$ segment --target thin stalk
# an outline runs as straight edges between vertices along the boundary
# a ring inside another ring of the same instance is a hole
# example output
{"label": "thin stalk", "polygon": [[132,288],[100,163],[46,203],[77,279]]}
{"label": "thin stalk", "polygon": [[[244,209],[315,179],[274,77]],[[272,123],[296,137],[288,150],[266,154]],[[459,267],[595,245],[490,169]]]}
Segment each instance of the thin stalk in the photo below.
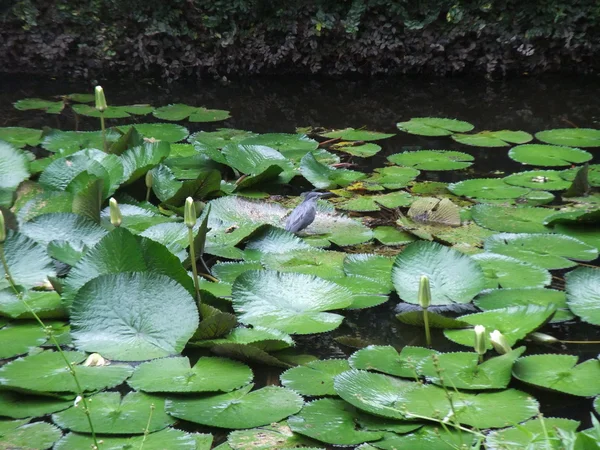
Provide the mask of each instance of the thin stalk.
{"label": "thin stalk", "polygon": [[600,341],[580,341],[574,340],[576,341],[568,340],[559,340],[560,343],[569,344],[600,344]]}
{"label": "thin stalk", "polygon": [[545,424],[544,418],[542,414],[539,414],[540,424],[542,428],[544,434],[545,442],[546,446],[547,444],[547,448],[552,448],[549,435],[546,427]]}
{"label": "thin stalk", "polygon": [[[405,413],[407,418],[415,418],[440,423],[440,426],[443,422],[439,419],[433,417],[425,416],[408,412]],[[483,434],[474,430],[464,427],[461,425],[452,424],[452,426],[462,431],[470,433],[479,437],[485,437]]]}
{"label": "thin stalk", "polygon": [[198,274],[200,275],[204,278],[210,281],[215,282],[219,282],[219,280],[213,276],[209,274],[203,273]]}
{"label": "thin stalk", "polygon": [[428,309],[424,307],[423,312],[423,318],[425,331],[426,341],[427,346],[430,347],[432,346],[430,330],[428,316]]}
{"label": "thin stalk", "polygon": [[149,202],[151,193],[151,187],[147,187],[146,196],[145,198],[146,202]]}
{"label": "thin stalk", "polygon": [[102,136],[103,142],[103,146],[104,152],[108,152],[108,148],[106,138],[105,122],[104,113],[102,110],[100,113],[101,124]]}
{"label": "thin stalk", "polygon": [[194,245],[194,241],[193,228],[188,227],[188,237],[190,248],[190,256],[192,268],[196,297],[198,308],[201,304],[201,297],[199,287],[199,280],[197,268],[196,258]]}
{"label": "thin stalk", "polygon": [[80,397],[83,405],[83,411],[87,418],[95,448],[99,448],[99,444],[96,435],[91,418],[87,400],[86,399],[82,388],[72,364],[67,358],[55,337],[51,327],[46,326],[40,318],[23,297],[21,292],[19,292],[10,272],[8,264],[5,256],[3,243],[0,243],[0,260],[2,264],[6,278],[11,286],[16,295],[46,333],[48,337],[52,342],[67,365],[67,367],[74,380],[76,387],[78,396]]}
{"label": "thin stalk", "polygon": [[155,410],[155,405],[152,403],[150,407],[150,412],[146,427],[145,427],[144,431],[143,438],[140,444],[139,450],[142,450],[144,446],[146,440],[149,433],[150,426],[154,410]]}

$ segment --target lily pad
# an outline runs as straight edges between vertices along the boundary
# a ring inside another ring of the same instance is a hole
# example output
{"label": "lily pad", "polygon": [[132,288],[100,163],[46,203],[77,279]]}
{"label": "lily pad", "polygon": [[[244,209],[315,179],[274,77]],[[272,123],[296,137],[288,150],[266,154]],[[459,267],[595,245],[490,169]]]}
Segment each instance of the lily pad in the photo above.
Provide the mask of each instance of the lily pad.
{"label": "lily pad", "polygon": [[184,392],[189,393],[196,392],[229,391],[238,388],[252,381],[252,372],[249,367],[242,363],[223,358],[209,357],[201,357],[192,368],[187,357],[174,357],[153,360],[142,364],[137,367],[132,377],[128,380],[128,384],[135,389],[147,392]]}
{"label": "lily pad", "polygon": [[572,271],[565,275],[567,301],[568,305],[572,312],[586,322],[596,325],[600,325],[600,268],[581,267]]}
{"label": "lily pad", "polygon": [[503,179],[480,179],[476,178],[450,184],[447,188],[456,195],[471,197],[482,199],[512,199],[520,197],[528,193],[530,190],[523,187],[513,186],[505,183]]}
{"label": "lily pad", "polygon": [[53,241],[59,241],[68,242],[76,247],[80,247],[84,245],[90,247],[94,245],[108,233],[105,229],[91,220],[83,216],[71,213],[51,213],[38,216],[31,220],[22,224],[20,230],[22,234],[39,243],[46,246]]}
{"label": "lily pad", "polygon": [[251,428],[277,422],[299,411],[303,405],[302,397],[290,390],[274,386],[269,386],[250,392],[254,385],[250,384],[246,387],[229,393],[206,396],[195,398],[173,398],[167,399],[165,407],[167,412],[174,417],[209,426],[233,429]]}
{"label": "lily pad", "polygon": [[302,159],[300,165],[300,172],[316,189],[330,189],[338,186],[343,187],[347,186],[356,181],[367,177],[364,173],[346,169],[337,169],[318,162],[312,153],[307,153]]}
{"label": "lily pad", "polygon": [[267,133],[256,136],[247,138],[239,143],[243,145],[254,145],[267,146],[280,152],[286,157],[297,162],[308,153],[316,150],[319,143],[303,134]]}
{"label": "lily pad", "polygon": [[340,151],[355,156],[363,158],[371,157],[375,155],[380,152],[382,148],[379,145],[371,143],[367,143],[359,145],[355,145],[354,143],[350,142],[343,142],[338,144],[334,144],[332,147],[333,150]]}
{"label": "lily pad", "polygon": [[375,281],[382,286],[385,292],[389,292],[393,287],[391,276],[392,269],[394,262],[394,258],[373,254],[360,254],[356,253],[347,255],[344,260],[343,265],[344,274],[351,276],[351,275],[369,278]]}
{"label": "lily pad", "polygon": [[462,447],[470,448],[475,444],[476,438],[474,435],[460,431],[456,431],[452,428],[448,428],[440,433],[440,428],[436,426],[423,426],[416,431],[408,434],[385,433],[383,439],[372,444],[377,446],[363,447],[357,447],[357,450],[372,450],[376,448],[384,450],[455,450]]}
{"label": "lily pad", "polygon": [[[590,164],[588,167],[587,179],[588,177],[589,186],[600,187],[600,164]],[[577,174],[583,167],[578,166],[571,169],[566,169],[560,172],[560,176],[564,179],[571,182],[575,180]]]}
{"label": "lily pad", "polygon": [[329,310],[345,308],[352,303],[352,293],[345,288],[326,280],[308,275],[293,273],[281,273],[273,271],[262,270],[245,272],[237,278],[233,286],[232,298],[234,310],[239,314],[239,320],[244,323],[278,329],[287,333],[307,334],[323,332],[333,330],[341,324],[343,317],[337,314],[325,312]]}
{"label": "lily pad", "polygon": [[429,359],[432,355],[437,353],[435,350],[418,347],[405,346],[399,354],[392,346],[371,345],[355,352],[349,359],[350,366],[355,369],[368,370],[380,372],[387,374],[416,380],[419,376],[417,369],[421,364]]}
{"label": "lily pad", "polygon": [[392,271],[392,280],[400,298],[409,303],[418,304],[418,295],[420,279],[423,274],[429,278],[431,290],[431,305],[446,305],[454,303],[468,303],[484,288],[483,274],[477,263],[469,257],[455,250],[436,243],[420,241],[410,244],[396,258]]}
{"label": "lily pad", "polygon": [[14,190],[23,181],[29,178],[28,161],[23,151],[4,141],[0,141],[0,189]]}
{"label": "lily pad", "polygon": [[130,128],[133,127],[142,135],[147,138],[162,141],[166,141],[172,143],[178,142],[185,139],[189,134],[188,129],[179,125],[167,123],[151,123],[137,124],[130,125],[122,125],[117,127],[122,133],[127,133]]}
{"label": "lily pad", "polygon": [[534,355],[523,357],[517,360],[513,368],[513,375],[518,379],[526,383],[577,396],[587,397],[600,394],[600,362],[596,359],[591,359],[577,365],[578,357],[574,355],[554,354],[546,354],[542,355]]}
{"label": "lily pad", "polygon": [[228,436],[228,441],[231,445],[228,449],[243,450],[280,450],[296,448],[300,447],[305,449],[309,446],[319,445],[317,442],[302,435],[293,432],[285,422],[280,422],[248,430],[242,430],[231,432]]}
{"label": "lily pad", "polygon": [[230,143],[237,143],[251,137],[257,136],[255,135],[257,134],[249,131],[229,128],[219,128],[215,131],[209,132],[201,130],[192,134],[188,137],[188,141],[192,144],[197,144],[202,147],[206,146],[220,148]]}
{"label": "lily pad", "polygon": [[420,150],[393,154],[387,158],[392,163],[421,170],[437,171],[458,170],[471,166],[474,159],[471,155],[457,151],[439,150]]}
{"label": "lily pad", "polygon": [[473,220],[480,226],[496,231],[514,233],[547,233],[552,232],[550,228],[544,225],[545,221],[555,213],[551,209],[536,207],[527,207],[523,206],[517,207],[479,204],[474,206],[471,210]]}
{"label": "lily pad", "polygon": [[85,116],[98,118],[103,116],[107,119],[126,118],[131,117],[131,115],[146,115],[152,112],[155,109],[149,105],[132,105],[116,106],[110,105],[101,113],[94,107],[90,105],[79,104],[77,105],[72,105],[72,108],[75,113]]}
{"label": "lily pad", "polygon": [[51,101],[38,98],[25,98],[17,101],[13,104],[15,108],[22,111],[35,110],[41,110],[47,113],[52,114],[60,114],[64,107],[64,101]]}
{"label": "lily pad", "polygon": [[144,176],[150,170],[162,162],[170,154],[170,147],[169,142],[159,141],[157,142],[146,142],[142,145],[127,149],[120,157],[123,169],[123,177],[125,184],[129,184]]}
{"label": "lily pad", "polygon": [[501,147],[508,146],[512,144],[524,144],[532,140],[533,136],[527,132],[521,131],[502,130],[500,131],[484,131],[474,134],[453,134],[452,139],[460,143],[473,146],[482,147]]}
{"label": "lily pad", "polygon": [[541,141],[549,144],[570,146],[575,147],[600,147],[600,130],[587,128],[565,128],[561,129],[557,129],[547,130],[536,133],[536,138]]}
{"label": "lily pad", "polygon": [[[121,437],[102,436],[102,450],[119,450],[137,448],[141,446],[146,450],[208,450],[211,445],[198,447],[197,436],[203,436],[205,435],[192,434],[172,428],[168,428],[163,430],[143,436]],[[90,434],[67,433],[55,446],[53,450],[71,450],[92,448],[93,442]]]}
{"label": "lily pad", "polygon": [[405,187],[419,175],[420,171],[411,167],[389,166],[388,167],[376,168],[371,176],[362,182],[358,182],[348,187],[349,190],[359,190],[363,189],[370,190],[382,190],[382,188],[393,190],[397,189],[401,189]]}
{"label": "lily pad", "polygon": [[0,349],[0,359],[5,359],[20,355],[27,353],[33,348],[42,344],[47,341],[48,337],[44,329],[37,322],[33,323],[26,322],[24,323],[12,323],[0,329],[0,341],[4,343]]}
{"label": "lily pad", "polygon": [[20,148],[24,147],[28,145],[33,147],[37,145],[41,142],[42,136],[41,130],[21,127],[0,127],[0,140],[5,141],[14,146]]}
{"label": "lily pad", "polygon": [[23,394],[12,391],[2,391],[0,394],[0,411],[2,411],[2,416],[9,417],[15,419],[34,417],[33,418],[39,417],[69,408],[73,405],[73,401],[49,397],[36,396]]}
{"label": "lily pad", "polygon": [[551,275],[545,268],[508,256],[487,252],[471,256],[482,268],[485,278],[485,288],[492,289],[500,287],[505,288],[543,287],[551,283]]}
{"label": "lily pad", "polygon": [[333,360],[317,360],[304,365],[292,368],[281,374],[281,382],[284,387],[291,389],[303,395],[310,396],[336,395],[333,385],[333,378],[343,372],[350,369],[348,361],[332,359]]}
{"label": "lily pad", "polygon": [[572,164],[578,164],[583,163],[592,159],[592,155],[588,152],[577,148],[539,144],[527,144],[514,147],[509,151],[509,157],[514,160],[522,163],[545,167],[550,166],[569,166]]}
{"label": "lily pad", "polygon": [[204,107],[198,107],[182,104],[171,104],[171,105],[160,107],[154,110],[153,115],[160,119],[174,121],[184,120],[188,118],[190,122],[213,122],[225,120],[230,117],[229,111],[208,109]]}
{"label": "lily pad", "polygon": [[48,423],[42,422],[28,423],[29,419],[6,421],[0,421],[0,435],[2,439],[1,447],[8,450],[12,449],[27,450],[42,450],[51,448],[56,441],[61,438],[61,433],[58,428]]}
{"label": "lily pad", "polygon": [[416,239],[413,235],[405,231],[399,229],[393,226],[381,226],[374,228],[373,233],[374,238],[384,245],[389,246],[396,246],[408,244],[415,241]]}
{"label": "lily pad", "polygon": [[446,136],[451,135],[456,132],[462,133],[471,131],[474,127],[473,125],[467,122],[454,119],[427,117],[422,117],[420,118],[412,118],[406,122],[401,122],[397,123],[397,127],[401,130],[413,134],[425,136]]}
{"label": "lily pad", "polygon": [[72,336],[76,346],[87,351],[99,353],[111,359],[130,361],[145,360],[179,353],[198,327],[199,316],[194,299],[184,287],[168,277],[150,272],[126,273],[103,275],[87,283],[76,294],[71,309],[71,320]]}
{"label": "lily pad", "polygon": [[346,129],[334,130],[320,135],[331,139],[335,138],[339,138],[343,140],[352,141],[372,141],[384,139],[394,136],[396,134],[389,134],[365,130],[364,129],[344,128]]}
{"label": "lily pad", "polygon": [[[6,262],[15,283],[26,288],[30,288],[45,283],[48,276],[54,276],[55,272],[51,260],[42,246],[24,235],[8,229],[6,241],[3,243]],[[0,289],[4,289],[11,286],[6,278],[3,265],[0,265]]]}
{"label": "lily pad", "polygon": [[369,196],[361,195],[336,204],[336,207],[343,210],[367,212],[365,211],[377,211],[381,210],[380,205],[392,209],[400,207],[409,206],[413,199],[409,193],[402,191],[379,195]]}
{"label": "lily pad", "polygon": [[491,449],[514,450],[518,450],[526,448],[537,448],[560,449],[565,444],[561,433],[570,432],[574,433],[580,425],[578,421],[560,418],[543,418],[533,419],[521,424],[501,430],[493,431],[487,435],[485,443],[487,448]]}
{"label": "lily pad", "polygon": [[[80,131],[70,131],[52,130],[48,133],[45,133],[42,141],[42,147],[51,152],[60,154],[64,156],[74,153],[82,149],[87,149],[91,148],[98,149],[103,149],[103,140],[101,131],[82,132]],[[111,130],[107,130],[106,135],[107,141],[112,142],[117,140],[121,135]]]}
{"label": "lily pad", "polygon": [[563,190],[569,188],[570,183],[564,180],[561,172],[552,170],[535,170],[533,171],[519,172],[508,176],[503,179],[505,183],[516,186],[524,187],[537,190],[546,190],[550,191],[557,190]]}

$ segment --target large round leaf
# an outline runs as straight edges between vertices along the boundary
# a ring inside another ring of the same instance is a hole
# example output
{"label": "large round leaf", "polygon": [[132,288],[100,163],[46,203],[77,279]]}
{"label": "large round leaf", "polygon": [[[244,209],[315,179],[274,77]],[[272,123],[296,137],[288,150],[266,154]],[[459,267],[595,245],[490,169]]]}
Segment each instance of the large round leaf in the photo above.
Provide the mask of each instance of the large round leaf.
{"label": "large round leaf", "polygon": [[217,131],[209,132],[201,130],[190,135],[187,140],[192,144],[198,144],[202,147],[205,146],[217,148],[221,148],[230,143],[236,143],[244,140],[250,137],[256,136],[256,134],[250,131],[227,128],[219,128]]}
{"label": "large round leaf", "polygon": [[569,188],[570,183],[561,178],[562,174],[561,172],[553,170],[536,170],[532,171],[518,172],[508,176],[503,179],[505,183],[515,186],[519,186],[537,190],[547,190],[551,191],[556,190],[563,190]]}
{"label": "large round leaf", "polygon": [[551,232],[551,229],[544,225],[544,221],[553,214],[553,210],[544,208],[526,207],[515,207],[480,204],[474,206],[471,210],[473,220],[480,226],[496,231],[518,233],[542,233]]}
{"label": "large round leaf", "polygon": [[[121,437],[101,437],[102,442],[101,446],[102,450],[113,450],[138,449],[142,446],[144,450],[206,450],[210,448],[210,444],[206,447],[198,447],[197,436],[203,435],[196,435],[172,428],[168,428],[163,430],[143,436]],[[55,445],[54,450],[71,450],[88,449],[93,448],[94,442],[90,434],[70,433],[66,435]]]}
{"label": "large round leaf", "polygon": [[0,189],[15,189],[21,182],[29,177],[28,165],[28,161],[23,151],[6,142],[0,140]]}
{"label": "large round leaf", "polygon": [[5,359],[20,355],[27,353],[32,349],[46,342],[48,338],[44,329],[36,322],[14,322],[0,329],[0,342],[4,342],[0,349],[0,359]]}
{"label": "large round leaf", "polygon": [[307,152],[312,152],[318,148],[318,142],[310,138],[303,134],[268,133],[267,133],[245,139],[240,143],[244,145],[257,145],[270,147],[279,151],[286,157],[296,161],[300,160]]}
{"label": "large round leaf", "polygon": [[142,364],[137,367],[132,377],[128,380],[128,384],[135,389],[150,392],[195,392],[228,391],[238,388],[252,381],[252,372],[249,367],[242,363],[223,358],[209,357],[202,357],[192,368],[188,359],[184,357],[174,357],[154,360]]}
{"label": "large round leaf", "polygon": [[92,117],[103,117],[107,119],[126,118],[131,117],[131,115],[145,115],[150,113],[155,109],[149,105],[127,105],[119,106],[109,105],[101,114],[94,106],[79,104],[77,105],[72,105],[72,108],[75,113],[85,116]]}
{"label": "large round leaf", "polygon": [[302,435],[293,432],[285,422],[280,422],[252,429],[235,431],[231,432],[228,436],[229,447],[218,446],[214,449],[227,450],[231,449],[240,450],[287,450],[299,447],[307,449],[311,447],[316,450],[319,443]]}
{"label": "large round leaf", "polygon": [[[3,245],[7,264],[14,282],[18,285],[28,288],[43,284],[46,282],[48,276],[52,276],[55,274],[51,260],[42,246],[22,234],[9,230],[7,234],[6,240]],[[10,284],[6,278],[4,267],[0,263],[0,289],[10,288]]]}
{"label": "large round leaf", "polygon": [[501,131],[484,131],[473,134],[453,134],[452,139],[460,143],[473,146],[482,147],[499,147],[508,146],[512,143],[517,144],[523,144],[533,140],[533,135],[523,131],[499,130]]}
{"label": "large round leaf", "polygon": [[484,285],[483,274],[477,263],[467,256],[453,249],[441,245],[437,243],[420,241],[410,244],[397,256],[392,271],[392,280],[400,298],[409,303],[417,304],[420,280],[422,276],[428,276],[431,289],[431,305],[446,305],[454,303],[467,303],[483,289]]}
{"label": "large round leaf", "polygon": [[154,110],[153,115],[159,119],[175,121],[179,121],[188,118],[190,122],[212,122],[225,120],[230,117],[229,112],[224,110],[214,110],[203,107],[198,107],[182,104],[169,104],[171,105],[161,107]]}
{"label": "large round leaf", "polygon": [[596,325],[600,325],[600,268],[581,267],[569,273],[565,276],[566,284],[567,302],[572,312],[586,322]]}
{"label": "large round leaf", "polygon": [[253,385],[228,393],[194,398],[172,398],[168,399],[165,406],[168,413],[178,418],[205,425],[224,428],[239,429],[256,427],[280,421],[299,411],[303,405],[302,397],[290,390],[274,386],[268,386],[258,390],[250,392]]}
{"label": "large round leaf", "polygon": [[507,289],[497,289],[487,290],[481,293],[474,301],[475,305],[479,308],[484,311],[504,308],[512,306],[526,306],[530,304],[545,306],[552,304],[556,306],[557,310],[555,314],[552,318],[551,322],[559,322],[572,319],[574,316],[567,306],[566,296],[565,292],[553,289],[541,288],[509,288]]}
{"label": "large round leaf", "polygon": [[[103,434],[143,434],[146,429],[150,432],[162,430],[176,421],[164,411],[165,398],[147,395],[141,392],[130,392],[122,398],[120,392],[102,392],[86,399],[90,404],[90,416],[96,433]],[[86,433],[91,432],[86,412],[80,407],[72,407],[61,412],[53,414],[52,421],[63,429],[68,429],[75,432]]]}
{"label": "large round leaf", "polygon": [[363,447],[369,444],[362,446],[356,448],[360,450],[373,450],[377,449],[388,450],[455,450],[462,447],[471,448],[476,445],[476,436],[459,430],[456,430],[452,427],[447,427],[441,432],[438,426],[433,425],[431,426],[423,426],[416,431],[408,434],[385,433],[383,439],[374,443],[378,446]]}
{"label": "large round leaf", "polygon": [[81,215],[70,213],[51,213],[38,216],[31,220],[22,224],[20,229],[21,233],[41,244],[47,245],[52,241],[65,241],[71,243],[76,246],[84,245],[90,247],[94,245],[103,237],[108,233],[105,229],[91,220]]}
{"label": "large round leaf", "polygon": [[491,252],[513,257],[526,262],[548,269],[558,269],[572,267],[578,264],[570,260],[591,261],[598,257],[598,249],[568,236],[553,234],[498,233],[485,240],[485,250]]}
{"label": "large round leaf", "polygon": [[[74,153],[82,149],[88,149],[90,148],[99,149],[103,148],[103,140],[101,131],[91,131],[87,132],[79,131],[70,131],[52,130],[49,133],[45,133],[42,143],[43,148],[51,152],[64,155]],[[106,139],[111,142],[118,139],[121,136],[113,130],[106,130]]]}
{"label": "large round leaf", "polygon": [[319,360],[310,362],[307,364],[289,369],[280,376],[282,385],[303,395],[313,396],[336,395],[333,385],[333,378],[343,372],[350,369],[350,367],[347,360],[333,360]]}
{"label": "large round leaf", "polygon": [[533,419],[521,424],[501,430],[491,432],[487,435],[485,443],[488,450],[514,450],[542,448],[551,449],[559,449],[564,448],[564,443],[563,436],[568,435],[570,433],[575,433],[580,424],[578,421],[560,418],[552,418],[542,417],[537,419]]}
{"label": "large round leaf", "polygon": [[335,399],[321,399],[306,405],[299,414],[289,418],[288,423],[291,429],[296,432],[329,444],[340,445],[355,445],[380,439],[384,435],[380,432],[358,430],[355,422],[358,417],[358,413],[355,408],[344,401]]}
{"label": "large round leaf", "polygon": [[451,135],[455,132],[464,133],[472,130],[474,126],[467,122],[454,119],[429,117],[420,117],[416,118],[412,118],[406,122],[401,122],[397,123],[397,127],[402,131],[412,134],[427,136],[446,136]]}
{"label": "large round leaf", "polygon": [[512,257],[498,254],[484,252],[471,257],[482,267],[485,278],[485,288],[492,289],[500,287],[507,288],[543,287],[551,283],[551,275],[547,270],[542,267],[528,263]]}
{"label": "large round leaf", "polygon": [[57,398],[28,395],[12,391],[2,391],[0,394],[0,411],[2,411],[2,416],[13,418],[15,419],[33,417],[39,417],[69,408],[74,404],[71,400],[65,400]]}
{"label": "large round leaf", "polygon": [[600,147],[600,130],[587,128],[565,128],[561,129],[555,129],[547,130],[536,133],[536,138],[541,141],[549,144],[570,146],[575,147]]}
{"label": "large round leaf", "polygon": [[61,437],[61,433],[58,428],[50,424],[43,422],[28,423],[29,419],[24,420],[4,421],[0,421],[0,438],[1,436],[0,448],[8,450],[16,449],[23,450],[42,450],[51,448],[56,441]]}
{"label": "large round leaf", "polygon": [[422,150],[418,151],[405,152],[391,155],[387,158],[392,163],[421,170],[439,171],[452,170],[457,170],[469,167],[474,159],[471,155],[457,151],[437,150]]}
{"label": "large round leaf", "polygon": [[472,179],[450,184],[447,188],[456,195],[485,199],[511,199],[520,197],[528,193],[530,189],[506,184],[503,179],[479,178]]}
{"label": "large round leaf", "polygon": [[21,148],[27,145],[31,146],[35,146],[40,143],[42,134],[41,130],[19,127],[0,127],[0,140],[5,141],[16,147]]}
{"label": "large round leaf", "polygon": [[303,334],[325,332],[336,328],[341,324],[343,317],[337,314],[329,313],[323,311],[345,308],[352,303],[352,293],[347,289],[329,281],[313,276],[295,273],[281,273],[273,271],[263,270],[259,271],[248,271],[239,276],[233,285],[232,298],[234,309],[239,315],[239,320],[244,323],[278,329],[287,333]]}
{"label": "large round leaf", "polygon": [[146,138],[174,143],[185,139],[189,133],[187,128],[179,125],[167,123],[146,123],[142,124],[124,125],[116,127],[124,133],[127,133],[130,128],[133,127]]}
{"label": "large round leaf", "polygon": [[[69,368],[63,358],[58,352],[44,351],[44,352],[17,359],[0,368],[0,385],[13,390],[46,395],[50,393],[77,393],[78,389]],[[103,366],[84,366],[80,364],[85,360],[87,355],[82,352],[63,352],[68,361],[73,365],[73,369],[76,373],[81,387],[85,391],[95,391],[109,387],[113,387],[122,383],[132,373],[133,368],[127,365],[114,364]]]}
{"label": "large round leaf", "polygon": [[78,291],[72,305],[71,319],[72,335],[76,346],[90,352],[97,352],[111,359],[131,361],[155,358],[179,353],[198,327],[199,316],[194,299],[186,289],[170,278],[150,272],[126,273],[105,275],[95,278]]}
{"label": "large round leaf", "polygon": [[591,359],[577,365],[578,357],[574,355],[553,354],[527,356],[517,360],[513,368],[513,375],[518,379],[530,384],[578,396],[588,397],[600,394],[600,362],[596,359]]}
{"label": "large round leaf", "polygon": [[399,354],[392,346],[379,346],[371,345],[357,351],[349,358],[349,362],[352,368],[356,369],[377,371],[387,374],[401,377],[414,379],[418,376],[417,367],[438,352],[434,350],[418,347],[405,346]]}
{"label": "large round leaf", "polygon": [[34,319],[33,315],[30,311],[35,312],[41,319],[58,319],[67,317],[67,313],[65,308],[61,301],[60,295],[54,291],[41,291],[27,290],[18,297],[11,287],[0,291],[0,316],[22,319]]}
{"label": "large round leaf", "polygon": [[320,135],[331,139],[338,138],[349,141],[371,141],[385,139],[394,136],[394,134],[389,134],[378,132],[370,131],[362,129],[346,128],[344,129],[334,130]]}
{"label": "large round leaf", "polygon": [[346,169],[339,169],[329,166],[318,161],[313,154],[309,152],[302,159],[300,165],[300,172],[315,188],[322,189],[330,189],[338,186],[343,187],[347,186],[354,182],[362,179],[366,177],[365,173]]}
{"label": "large round leaf", "polygon": [[539,144],[527,144],[514,147],[509,151],[509,157],[514,160],[526,164],[549,167],[556,166],[568,166],[572,164],[576,164],[583,163],[592,159],[592,155],[588,152],[577,148]]}

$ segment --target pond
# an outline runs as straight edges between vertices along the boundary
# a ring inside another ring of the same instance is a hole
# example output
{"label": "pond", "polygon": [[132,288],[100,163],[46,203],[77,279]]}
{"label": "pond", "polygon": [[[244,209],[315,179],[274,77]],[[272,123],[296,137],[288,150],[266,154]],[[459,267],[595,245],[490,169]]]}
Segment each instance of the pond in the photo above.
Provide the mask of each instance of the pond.
{"label": "pond", "polygon": [[[25,441],[34,448],[90,448],[89,421],[76,396],[82,392],[103,447],[233,449],[351,446],[367,449],[415,448],[427,441],[434,448],[573,448],[600,442],[599,428],[587,432],[600,394],[599,188],[600,105],[592,100],[598,84],[597,77],[542,77],[490,82],[479,79],[349,79],[265,78],[157,85],[151,80],[102,82],[109,107],[104,142],[93,99],[56,97],[72,93],[93,93],[93,83],[6,76],[0,78],[0,207],[10,231],[3,246],[11,278],[0,284],[0,339],[14,342],[0,353],[0,404],[0,430],[14,447]],[[316,221],[294,235],[283,230],[288,212],[302,200],[299,194],[315,189],[334,194],[318,202]],[[32,321],[31,305],[76,366],[83,389],[77,388],[43,329]],[[426,291],[422,275],[431,283],[431,350],[427,344],[422,303]],[[112,364],[84,367],[85,353],[98,352]],[[489,335],[499,329],[512,349],[492,347]],[[486,326],[479,354],[473,352],[477,324]],[[556,338],[543,343],[535,330]],[[190,235],[197,253],[190,259]]]}

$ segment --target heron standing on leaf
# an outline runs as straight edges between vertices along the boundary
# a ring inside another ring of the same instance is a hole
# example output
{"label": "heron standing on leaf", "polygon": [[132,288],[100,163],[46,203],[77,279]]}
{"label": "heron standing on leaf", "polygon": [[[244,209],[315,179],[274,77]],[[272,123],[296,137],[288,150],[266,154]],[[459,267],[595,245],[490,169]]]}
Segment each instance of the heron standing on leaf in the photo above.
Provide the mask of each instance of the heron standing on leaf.
{"label": "heron standing on leaf", "polygon": [[308,192],[305,196],[304,200],[293,210],[286,221],[285,230],[294,233],[302,230],[308,227],[315,219],[317,206],[317,200],[322,197],[332,195],[326,191],[325,193],[319,192]]}

